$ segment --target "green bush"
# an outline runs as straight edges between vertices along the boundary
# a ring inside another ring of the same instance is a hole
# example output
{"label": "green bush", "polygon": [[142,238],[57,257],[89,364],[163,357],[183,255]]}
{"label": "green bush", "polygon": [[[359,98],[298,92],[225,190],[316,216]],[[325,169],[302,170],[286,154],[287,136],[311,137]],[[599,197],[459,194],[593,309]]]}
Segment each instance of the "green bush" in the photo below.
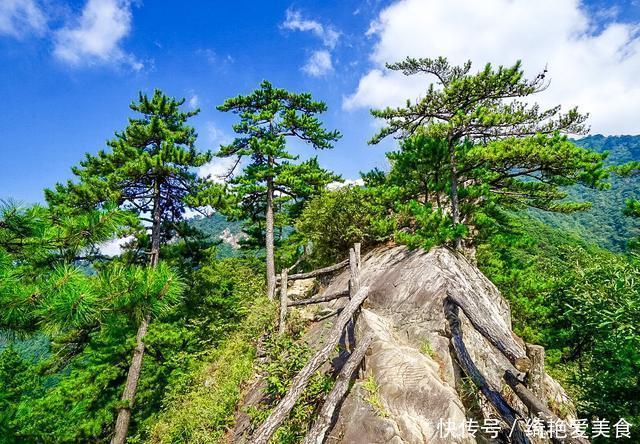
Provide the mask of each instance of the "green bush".
{"label": "green bush", "polygon": [[[273,335],[265,341],[266,362],[261,366],[261,371],[265,376],[266,385],[264,391],[265,398],[262,404],[249,408],[248,413],[252,419],[252,423],[255,428],[266,419],[276,405],[287,393],[293,378],[311,358],[312,352],[306,344],[289,335]],[[288,417],[276,431],[270,441],[274,444],[296,444],[302,442],[319,408],[322,404],[322,400],[333,384],[333,379],[318,370],[313,376],[303,393],[294,406]]]}
{"label": "green bush", "polygon": [[233,423],[236,405],[240,400],[245,382],[253,375],[256,350],[256,339],[263,335],[273,320],[274,306],[263,296],[255,299],[252,304],[252,308],[238,330],[222,343],[218,348],[202,357],[201,362],[195,365],[191,373],[184,376],[168,393],[164,407],[150,430],[148,442],[161,443],[187,442],[192,443],[219,443]]}
{"label": "green bush", "polygon": [[597,416],[611,418],[623,417],[637,425],[640,421],[640,313],[640,264],[636,257],[609,252],[579,239],[566,232],[550,228],[525,217],[509,230],[494,234],[478,250],[478,262],[482,270],[500,289],[511,304],[515,331],[527,341],[545,346],[547,353],[547,363],[551,374],[562,382],[577,402],[580,415],[584,417]]}
{"label": "green bush", "polygon": [[356,186],[346,186],[333,191],[329,191],[309,202],[304,209],[296,225],[296,229],[307,241],[311,242],[313,252],[311,262],[326,264],[344,259],[349,248],[356,242],[362,243],[365,248],[384,238],[388,237],[391,231],[384,223],[383,216],[384,212],[371,190]]}

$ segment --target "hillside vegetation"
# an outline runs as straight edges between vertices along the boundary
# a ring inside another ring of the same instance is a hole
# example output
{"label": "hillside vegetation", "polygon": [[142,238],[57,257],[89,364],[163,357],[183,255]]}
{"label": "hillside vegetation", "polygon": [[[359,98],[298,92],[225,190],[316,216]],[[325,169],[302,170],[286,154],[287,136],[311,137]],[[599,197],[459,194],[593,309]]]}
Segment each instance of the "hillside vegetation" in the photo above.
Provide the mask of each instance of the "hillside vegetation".
{"label": "hillside vegetation", "polygon": [[[640,222],[637,218],[623,217],[620,210],[628,199],[638,199],[640,195],[640,180],[636,177],[623,177],[613,176],[611,180],[611,188],[605,192],[591,190],[585,187],[574,187],[570,189],[569,196],[573,199],[592,202],[592,207],[586,211],[570,215],[559,215],[535,210],[531,212],[536,218],[550,225],[576,234],[607,249],[614,251],[623,251],[627,250],[629,240],[640,235]],[[640,160],[640,136],[608,136],[596,135],[586,137],[575,141],[579,145],[600,152],[609,152],[605,164],[612,165],[619,165]]]}
{"label": "hillside vegetation", "polygon": [[[575,398],[579,417],[623,418],[640,425],[640,261],[631,241],[638,235],[640,158],[640,136],[575,138],[586,134],[586,116],[577,109],[541,108],[528,99],[546,90],[547,71],[527,80],[520,61],[509,67],[487,65],[474,72],[470,62],[456,67],[444,59],[407,59],[388,68],[425,79],[425,94],[401,107],[372,110],[381,123],[370,144],[395,136],[398,145],[387,154],[389,169],[363,172],[363,186],[329,187],[342,178],[322,166],[313,152],[332,149],[341,132],[325,128],[321,118],[327,107],[308,93],[294,93],[262,81],[254,91],[227,99],[217,108],[235,119],[233,141],[214,152],[203,150],[190,120],[200,112],[158,90],[149,95],[142,93],[130,106],[132,116],[103,149],[90,153],[72,168],[73,179],[45,190],[46,204],[26,206],[5,201],[0,209],[0,442],[226,442],[238,417],[244,415],[251,433],[287,393],[293,376],[303,367],[311,352],[303,339],[308,320],[290,315],[287,332],[277,332],[276,290],[280,273],[308,271],[344,260],[349,247],[358,241],[365,252],[381,245],[403,244],[410,250],[439,251],[461,259],[470,275],[477,274],[473,261],[502,292],[512,306],[514,330],[526,340],[547,347],[547,367]],[[271,439],[273,443],[300,443],[334,381],[328,373],[315,373],[307,390]],[[261,392],[268,401],[264,408],[238,412],[238,403],[257,373],[265,377]],[[231,159],[234,166],[223,182],[196,173],[215,157]],[[122,253],[110,258],[101,251],[107,241],[128,238]],[[365,387],[374,405],[379,387],[371,380]],[[212,218],[190,219],[186,215],[215,209]],[[303,144],[302,158],[291,148]],[[477,380],[467,377],[472,394]],[[419,346],[429,356],[429,346]]]}

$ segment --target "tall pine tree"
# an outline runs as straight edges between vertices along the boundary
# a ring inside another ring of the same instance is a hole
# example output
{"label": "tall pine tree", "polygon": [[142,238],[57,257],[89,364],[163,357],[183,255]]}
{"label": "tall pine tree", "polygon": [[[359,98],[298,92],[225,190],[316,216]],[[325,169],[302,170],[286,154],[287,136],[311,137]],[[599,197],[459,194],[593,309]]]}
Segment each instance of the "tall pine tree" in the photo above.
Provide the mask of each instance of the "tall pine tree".
{"label": "tall pine tree", "polygon": [[[235,197],[237,205],[226,210],[235,218],[255,221],[258,235],[264,234],[268,296],[273,299],[276,284],[274,246],[274,213],[279,203],[289,210],[300,211],[300,201],[320,192],[329,183],[336,180],[337,176],[320,167],[315,157],[297,164],[298,156],[291,154],[287,145],[287,139],[297,139],[309,144],[315,149],[329,149],[340,136],[339,131],[326,131],[316,115],[327,110],[323,102],[314,101],[309,93],[294,93],[274,87],[267,81],[263,81],[258,89],[248,95],[228,99],[217,109],[239,115],[241,121],[232,127],[238,135],[232,143],[222,147],[217,155],[236,159],[234,166],[228,173],[231,194]],[[240,175],[232,177],[235,170],[245,157],[251,159]]]}
{"label": "tall pine tree", "polygon": [[471,73],[471,62],[453,67],[445,58],[431,59],[407,58],[404,62],[388,65],[389,69],[401,71],[406,75],[424,74],[435,78],[421,98],[414,103],[408,101],[405,107],[372,110],[373,115],[386,121],[386,125],[369,142],[375,144],[390,134],[405,139],[415,134],[419,139],[409,143],[399,152],[390,155],[399,165],[411,163],[411,158],[424,149],[433,150],[429,156],[437,156],[440,167],[436,184],[432,172],[422,178],[435,186],[431,191],[445,191],[448,195],[447,207],[450,215],[455,248],[460,248],[465,225],[474,223],[463,210],[465,206],[471,211],[488,197],[497,197],[503,202],[558,211],[570,211],[585,208],[584,204],[558,203],[567,195],[560,187],[577,183],[595,187],[604,187],[604,179],[608,176],[602,167],[603,156],[577,147],[562,134],[584,134],[587,130],[584,124],[587,117],[574,108],[563,114],[558,106],[544,110],[527,98],[545,90],[548,84],[545,71],[530,80],[525,78],[520,62],[510,67],[499,67],[495,70],[489,63],[478,73]]}
{"label": "tall pine tree", "polygon": [[[116,202],[119,207],[133,212],[149,227],[148,266],[154,268],[158,265],[161,244],[174,236],[179,222],[184,219],[185,211],[202,192],[211,187],[211,182],[196,175],[195,169],[211,160],[211,154],[199,152],[195,147],[196,135],[195,130],[187,124],[187,120],[197,114],[199,110],[186,112],[179,109],[184,102],[167,96],[157,89],[151,98],[141,93],[137,102],[133,102],[129,107],[140,115],[129,119],[129,125],[113,139],[107,142],[110,151],[100,151],[97,156],[87,154],[86,159],[72,169],[78,180],[64,185],[57,185],[55,191],[46,192],[47,199],[51,205],[76,208],[100,207],[109,202]],[[113,443],[120,444],[125,442],[145,349],[144,340],[151,318],[151,310],[146,310],[141,316],[136,338],[136,344],[129,370],[116,423]]]}

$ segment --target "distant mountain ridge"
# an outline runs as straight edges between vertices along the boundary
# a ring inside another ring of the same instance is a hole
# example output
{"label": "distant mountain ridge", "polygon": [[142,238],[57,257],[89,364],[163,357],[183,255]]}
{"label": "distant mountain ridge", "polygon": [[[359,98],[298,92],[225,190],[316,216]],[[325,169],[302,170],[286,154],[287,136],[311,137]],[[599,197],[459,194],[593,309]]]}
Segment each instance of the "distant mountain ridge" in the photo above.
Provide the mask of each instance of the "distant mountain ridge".
{"label": "distant mountain ridge", "polygon": [[236,221],[229,221],[226,217],[219,213],[215,213],[208,217],[190,219],[191,225],[210,237],[210,239],[221,242],[218,246],[218,257],[229,257],[235,255],[240,246],[239,242],[244,236],[242,229],[242,222]]}
{"label": "distant mountain ridge", "polygon": [[[593,190],[583,187],[574,187],[569,191],[572,199],[589,201],[593,203],[592,208],[588,211],[572,214],[558,214],[535,210],[530,211],[533,216],[551,226],[574,232],[583,238],[613,251],[624,251],[630,239],[640,235],[640,221],[623,215],[622,211],[628,198],[640,198],[640,178],[624,178],[612,177],[612,189],[601,191]],[[582,138],[574,141],[580,146],[599,152],[609,151],[609,155],[606,161],[607,165],[616,165],[625,163],[633,160],[640,161],[640,135],[605,136],[598,134]]]}

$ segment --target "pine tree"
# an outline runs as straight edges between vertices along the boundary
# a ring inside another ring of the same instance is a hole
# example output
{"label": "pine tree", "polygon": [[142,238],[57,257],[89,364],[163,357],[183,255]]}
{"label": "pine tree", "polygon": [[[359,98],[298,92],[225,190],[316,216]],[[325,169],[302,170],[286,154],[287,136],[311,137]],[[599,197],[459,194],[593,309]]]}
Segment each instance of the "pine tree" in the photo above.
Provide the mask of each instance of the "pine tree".
{"label": "pine tree", "polygon": [[[185,210],[194,204],[195,200],[214,186],[205,178],[199,178],[195,172],[196,168],[211,160],[211,153],[200,153],[195,147],[196,135],[195,130],[187,124],[187,120],[197,114],[199,110],[184,112],[180,108],[184,101],[170,98],[157,89],[151,98],[141,93],[138,101],[131,104],[130,108],[142,116],[129,118],[129,125],[106,144],[111,148],[109,152],[102,150],[96,156],[88,154],[78,167],[72,169],[78,182],[69,181],[66,185],[57,185],[55,191],[46,192],[47,201],[54,207],[89,208],[98,208],[109,202],[116,202],[119,207],[137,214],[138,218],[149,226],[150,236],[148,251],[148,266],[154,268],[158,266],[161,244],[172,238],[176,231],[177,224],[184,219]],[[123,405],[118,414],[113,442],[119,444],[125,441],[145,349],[144,340],[151,318],[151,311],[147,310],[141,317],[136,339],[136,343],[122,399]]]}
{"label": "pine tree", "polygon": [[[625,164],[619,167],[615,168],[615,171],[623,177],[635,177],[640,176],[640,161],[633,161]],[[636,199],[626,199],[626,206],[624,210],[624,214],[628,216],[635,217],[640,217],[640,201]]]}
{"label": "pine tree", "polygon": [[93,280],[82,267],[93,263],[100,256],[98,246],[112,237],[123,227],[131,223],[130,214],[109,206],[73,215],[64,215],[39,205],[24,208],[12,203],[5,203],[0,208],[0,302],[3,309],[0,313],[0,327],[19,332],[30,332],[38,328],[49,330],[62,330],[66,328],[83,328],[89,324],[82,312],[83,308],[91,305]]}
{"label": "pine tree", "polygon": [[[246,96],[239,96],[227,100],[217,109],[239,115],[241,121],[233,127],[238,136],[230,145],[222,146],[217,156],[236,158],[235,166],[228,173],[230,191],[238,204],[233,208],[227,208],[228,213],[238,219],[247,219],[253,222],[251,233],[260,238],[264,235],[268,295],[272,299],[275,291],[274,212],[280,207],[291,215],[299,212],[302,201],[317,193],[339,177],[319,167],[316,157],[296,164],[298,157],[290,153],[287,146],[287,139],[295,138],[307,143],[316,149],[329,149],[340,136],[339,132],[325,130],[316,115],[326,111],[326,104],[316,101],[307,93],[298,94],[275,88],[267,81],[263,81],[259,89]],[[231,177],[244,157],[250,158],[241,175]]]}
{"label": "pine tree", "polygon": [[[408,101],[405,107],[370,111],[374,116],[385,120],[387,125],[369,142],[375,144],[391,134],[404,139],[420,132],[420,143],[438,148],[438,162],[444,162],[444,178],[441,173],[433,190],[439,194],[444,188],[448,194],[447,206],[450,213],[455,248],[460,248],[465,223],[470,224],[461,199],[465,199],[471,210],[488,196],[499,197],[502,202],[531,206],[556,211],[570,211],[583,209],[585,204],[557,203],[567,195],[560,187],[577,183],[602,188],[607,174],[601,167],[604,156],[578,148],[562,134],[584,134],[587,129],[584,124],[587,117],[574,108],[563,114],[558,106],[545,110],[525,99],[547,88],[546,70],[530,80],[525,78],[520,61],[511,67],[499,67],[495,69],[488,63],[482,71],[471,74],[471,61],[461,66],[452,66],[445,58],[431,59],[419,59],[407,58],[404,62],[388,65],[389,69],[402,71],[406,75],[425,74],[435,77],[436,83],[430,84],[424,96],[414,103]],[[390,156],[393,161],[408,164],[416,153],[415,146],[409,146]]]}

